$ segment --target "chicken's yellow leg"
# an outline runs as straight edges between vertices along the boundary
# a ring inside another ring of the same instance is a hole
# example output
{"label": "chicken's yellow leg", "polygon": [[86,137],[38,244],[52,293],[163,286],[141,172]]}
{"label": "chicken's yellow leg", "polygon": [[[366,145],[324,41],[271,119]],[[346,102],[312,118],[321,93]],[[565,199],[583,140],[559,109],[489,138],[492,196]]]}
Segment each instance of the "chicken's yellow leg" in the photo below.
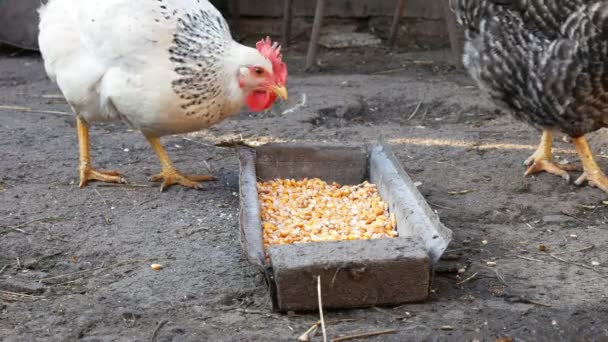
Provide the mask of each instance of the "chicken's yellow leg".
{"label": "chicken's yellow leg", "polygon": [[574,138],[573,142],[583,166],[584,173],[575,182],[575,184],[580,185],[587,181],[591,185],[599,188],[608,193],[608,179],[604,173],[600,169],[594,159],[586,138],[583,136],[578,138]]}
{"label": "chicken's yellow leg", "polygon": [[116,171],[102,171],[93,169],[91,165],[90,154],[89,136],[88,125],[79,115],[76,116],[77,124],[77,129],[79,145],[79,149],[80,159],[79,157],[80,188],[85,187],[89,181],[100,181],[112,183],[124,183],[126,182],[121,173]]}
{"label": "chicken's yellow leg", "polygon": [[541,142],[536,152],[525,161],[523,165],[530,166],[525,173],[526,176],[542,172],[544,171],[561,177],[569,181],[570,177],[567,171],[572,171],[578,169],[573,165],[553,163],[552,150],[553,136],[552,132],[548,130],[544,130],[542,135]]}
{"label": "chicken's yellow leg", "polygon": [[161,143],[160,138],[156,137],[145,137],[151,145],[159,159],[161,164],[161,173],[151,177],[150,180],[156,182],[162,182],[161,188],[161,192],[170,186],[176,184],[200,190],[201,186],[198,182],[205,181],[211,181],[216,180],[216,177],[207,175],[184,175],[177,171],[167,153]]}

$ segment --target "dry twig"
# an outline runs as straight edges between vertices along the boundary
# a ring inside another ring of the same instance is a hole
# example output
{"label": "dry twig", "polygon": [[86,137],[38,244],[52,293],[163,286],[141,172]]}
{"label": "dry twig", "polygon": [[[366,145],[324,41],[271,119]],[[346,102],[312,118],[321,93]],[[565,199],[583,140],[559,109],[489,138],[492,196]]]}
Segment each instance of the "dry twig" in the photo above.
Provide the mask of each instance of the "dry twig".
{"label": "dry twig", "polygon": [[205,166],[210,174],[213,174],[214,172],[211,166],[208,162],[207,160],[203,160],[203,162],[205,165]]}
{"label": "dry twig", "polygon": [[492,269],[496,275],[496,276],[504,285],[508,286],[508,285],[504,279],[498,272],[498,270],[494,269]]}
{"label": "dry twig", "polygon": [[530,261],[540,262],[544,262],[543,260],[527,257],[519,255],[515,257]]}
{"label": "dry twig", "polygon": [[65,97],[63,95],[59,94],[44,94],[40,96],[41,98],[52,99],[65,99]]}
{"label": "dry twig", "polygon": [[111,188],[116,188],[120,187],[125,188],[149,188],[153,187],[152,185],[138,184],[97,184],[96,187],[101,188],[106,188],[104,187]]}
{"label": "dry twig", "polygon": [[461,285],[471,280],[477,276],[479,272],[475,272],[474,274],[467,278],[455,284],[456,285]]}
{"label": "dry twig", "polygon": [[293,107],[289,109],[283,111],[282,114],[283,115],[291,114],[291,113],[295,112],[306,105],[307,99],[307,94],[305,93],[303,93],[301,97],[301,100]]}
{"label": "dry twig", "polygon": [[101,199],[104,205],[108,206],[108,202],[107,201],[97,189],[94,189],[94,190],[98,195]]}
{"label": "dry twig", "polygon": [[420,101],[415,109],[412,113],[408,118],[407,121],[408,119],[408,121],[413,119],[419,111],[420,108],[423,103],[424,102]]}
{"label": "dry twig", "polygon": [[456,191],[451,191],[447,193],[450,195],[454,195],[452,196],[459,195],[465,195],[476,191],[474,190],[470,190],[466,189],[468,190]]}
{"label": "dry twig", "polygon": [[536,301],[525,297],[517,296],[518,297],[507,298],[506,300],[513,303],[517,303],[530,304],[547,307],[551,307],[552,305]]}
{"label": "dry twig", "polygon": [[531,304],[537,305],[540,306],[548,307],[552,307],[552,305],[550,304],[548,304],[532,300],[530,300],[526,301]]}
{"label": "dry twig", "polygon": [[561,262],[577,266],[592,270],[596,271],[593,267],[578,263],[569,261],[562,258],[558,257],[554,254],[549,254],[551,257]]}
{"label": "dry twig", "polygon": [[427,201],[430,205],[443,209],[452,210],[454,210],[454,208],[449,207],[440,205],[438,204]]}
{"label": "dry twig", "polygon": [[42,296],[36,296],[23,293],[19,293],[8,291],[0,290],[0,296],[7,298],[14,299],[28,299],[32,300],[39,299],[43,299],[46,297]]}
{"label": "dry twig", "polygon": [[151,342],[154,342],[156,339],[158,333],[163,326],[169,321],[166,320],[162,320],[164,321],[159,322],[151,337]]}
{"label": "dry twig", "polygon": [[73,116],[74,114],[67,112],[58,111],[46,110],[35,109],[27,107],[17,106],[10,106],[0,105],[0,110],[11,110],[23,112],[28,113],[34,113],[49,114],[67,116]]}
{"label": "dry twig", "polygon": [[142,263],[148,263],[154,261],[158,261],[163,258],[150,258],[152,259],[141,260],[129,261],[125,261],[116,263],[106,266],[105,263],[98,267],[86,270],[79,271],[65,274],[46,278],[39,279],[38,282],[41,283],[48,283],[49,281],[82,274],[84,273],[97,271],[98,270],[123,266],[131,264]]}
{"label": "dry twig", "polygon": [[308,330],[298,337],[298,341],[301,342],[309,342],[316,332],[321,322],[319,321],[316,322],[316,323],[311,326]]}
{"label": "dry twig", "polygon": [[322,299],[321,284],[321,280],[320,276],[317,276],[317,289],[318,299],[319,311],[320,319],[323,335],[324,342],[327,342],[327,338],[326,329],[323,313]]}
{"label": "dry twig", "polygon": [[198,141],[184,136],[180,137],[184,140],[203,146],[208,147],[214,147],[214,145],[209,144]]}
{"label": "dry twig", "polygon": [[78,282],[84,279],[85,278],[77,278],[77,279],[69,281],[63,283],[55,284],[51,284],[51,286],[63,286],[70,285],[70,284]]}
{"label": "dry twig", "polygon": [[337,342],[350,340],[355,339],[371,337],[388,334],[392,334],[397,333],[397,330],[393,329],[389,329],[387,330],[377,331],[373,332],[357,334],[342,337],[333,339],[332,338],[331,342]]}
{"label": "dry twig", "polygon": [[67,218],[60,216],[56,216],[54,217],[48,217],[32,220],[18,225],[12,226],[7,226],[6,228],[26,234],[32,234],[20,228],[23,228],[31,224],[39,222],[52,221],[57,221],[66,220]]}
{"label": "dry twig", "polygon": [[575,253],[587,251],[592,249],[595,248],[595,245],[591,245],[580,249],[570,251],[566,251],[562,252],[551,253],[551,255],[558,255],[573,254]]}

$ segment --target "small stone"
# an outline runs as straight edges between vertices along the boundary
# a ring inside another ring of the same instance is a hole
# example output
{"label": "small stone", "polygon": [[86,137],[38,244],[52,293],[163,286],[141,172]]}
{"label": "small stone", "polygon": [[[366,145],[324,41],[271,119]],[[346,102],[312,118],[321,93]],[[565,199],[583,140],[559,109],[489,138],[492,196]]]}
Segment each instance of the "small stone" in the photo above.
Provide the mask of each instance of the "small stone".
{"label": "small stone", "polygon": [[572,217],[564,215],[558,214],[556,215],[549,215],[542,217],[542,221],[547,224],[559,224],[572,221],[574,220]]}
{"label": "small stone", "polygon": [[578,237],[576,234],[571,234],[569,235],[570,239],[576,240]]}
{"label": "small stone", "polygon": [[40,282],[28,279],[19,278],[15,277],[10,277],[4,281],[3,288],[4,290],[17,293],[22,293],[30,295],[40,295],[45,291],[46,287],[42,284]]}
{"label": "small stone", "polygon": [[498,264],[494,261],[489,261],[485,264],[489,267],[496,267],[497,265]]}

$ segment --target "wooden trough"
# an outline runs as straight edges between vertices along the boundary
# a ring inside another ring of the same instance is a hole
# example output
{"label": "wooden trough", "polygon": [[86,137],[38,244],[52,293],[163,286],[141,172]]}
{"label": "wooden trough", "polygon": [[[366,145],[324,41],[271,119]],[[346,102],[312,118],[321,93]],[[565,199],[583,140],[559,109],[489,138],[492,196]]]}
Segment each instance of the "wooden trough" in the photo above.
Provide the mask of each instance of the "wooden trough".
{"label": "wooden trough", "polygon": [[[247,258],[262,271],[266,278],[274,309],[280,311],[307,311],[317,309],[317,276],[321,277],[324,308],[351,308],[425,301],[429,295],[433,265],[438,261],[450,242],[452,231],[444,227],[386,145],[344,145],[280,143],[255,148],[239,147],[240,173],[240,217],[241,239]],[[344,184],[358,184],[365,180],[377,184],[379,194],[389,206],[389,211],[396,214],[399,237],[356,241],[320,242],[287,245],[271,245],[268,250],[269,262],[265,259],[259,203],[256,182],[281,178],[301,179],[306,177]]]}

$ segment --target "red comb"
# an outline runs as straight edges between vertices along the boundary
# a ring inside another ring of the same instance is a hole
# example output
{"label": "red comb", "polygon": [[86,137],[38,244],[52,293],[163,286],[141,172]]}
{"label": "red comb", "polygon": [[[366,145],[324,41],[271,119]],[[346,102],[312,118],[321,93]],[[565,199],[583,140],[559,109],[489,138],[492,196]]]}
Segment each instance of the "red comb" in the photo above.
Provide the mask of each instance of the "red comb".
{"label": "red comb", "polygon": [[280,52],[281,48],[279,44],[275,41],[274,44],[268,36],[267,38],[257,42],[256,47],[258,51],[272,63],[273,73],[278,84],[285,85],[287,78],[287,69],[286,65],[282,60],[282,55]]}

